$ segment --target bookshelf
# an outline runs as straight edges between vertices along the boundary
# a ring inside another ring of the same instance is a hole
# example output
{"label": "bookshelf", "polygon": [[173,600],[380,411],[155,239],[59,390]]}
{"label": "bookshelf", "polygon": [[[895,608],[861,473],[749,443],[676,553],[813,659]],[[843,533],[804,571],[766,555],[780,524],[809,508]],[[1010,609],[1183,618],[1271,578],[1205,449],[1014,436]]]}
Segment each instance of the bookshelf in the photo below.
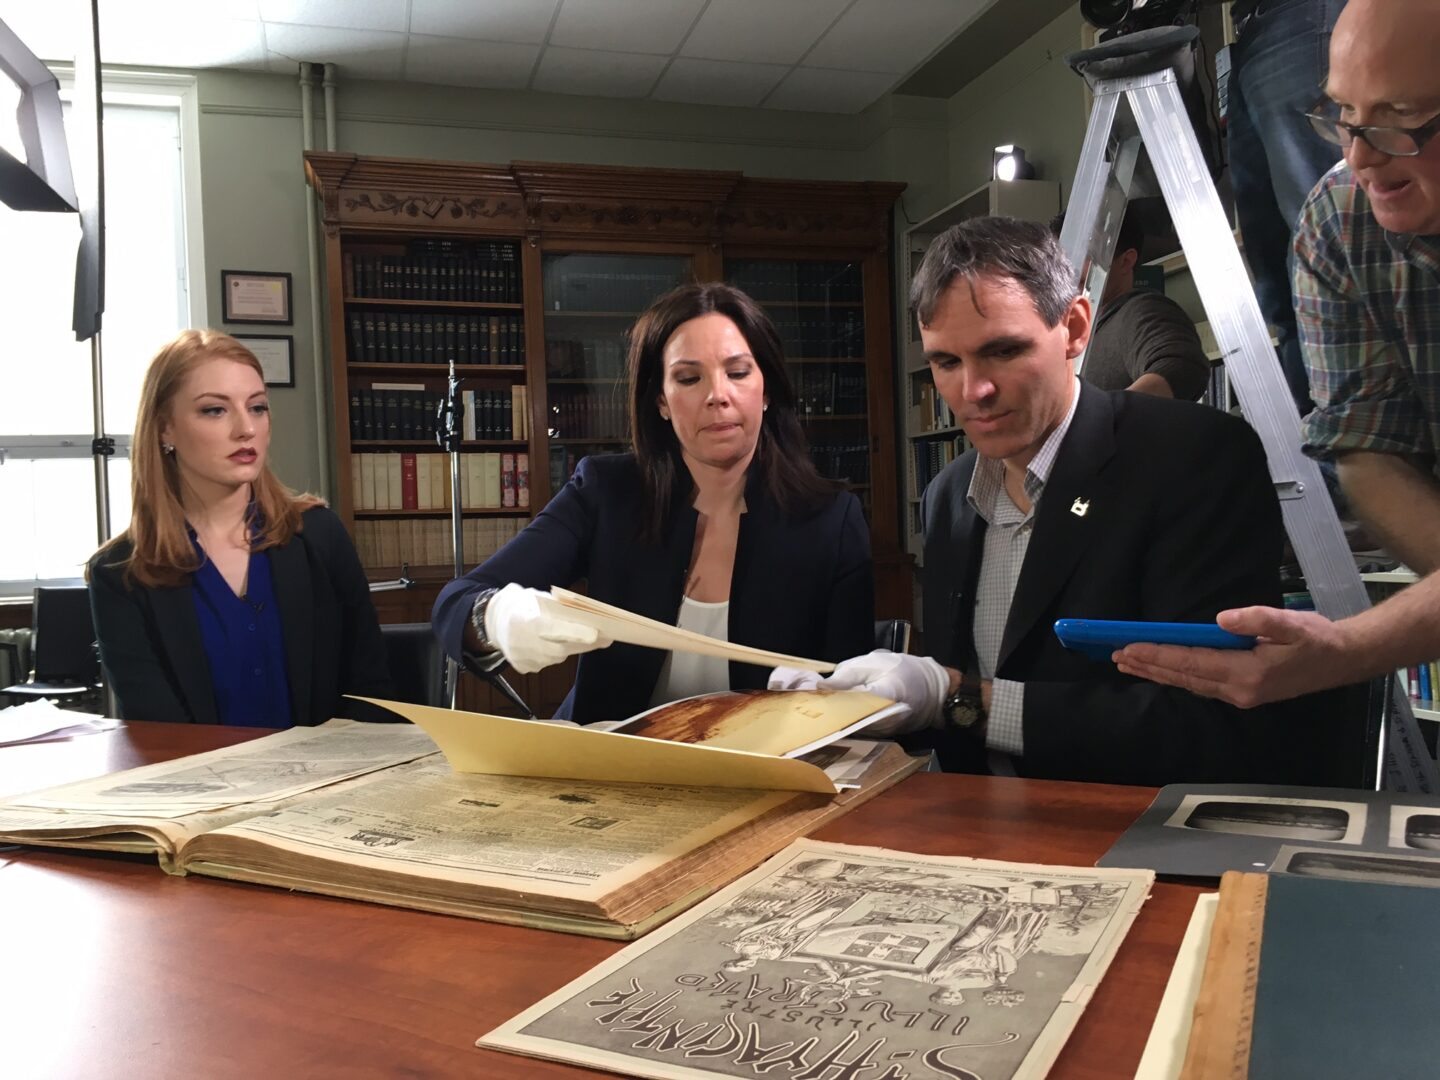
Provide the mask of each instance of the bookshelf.
{"label": "bookshelf", "polygon": [[[929,481],[949,462],[969,448],[962,431],[955,423],[954,416],[936,392],[934,382],[924,356],[917,321],[907,313],[900,380],[901,406],[905,429],[903,539],[908,552],[923,570],[923,537],[920,518],[921,495]],[[1048,180],[990,181],[912,226],[905,234],[906,282],[912,279],[933,239],[950,227],[969,218],[988,215],[1003,215],[1046,223],[1061,210],[1059,184]]]}
{"label": "bookshelf", "polygon": [[[721,172],[519,162],[497,165],[312,152],[305,155],[306,176],[321,205],[325,247],[327,323],[335,452],[334,507],[355,535],[369,577],[393,578],[405,563],[418,588],[374,596],[383,622],[427,621],[435,593],[452,575],[447,503],[448,467],[431,438],[433,407],[443,391],[450,356],[475,406],[463,448],[464,563],[471,567],[525,524],[567,479],[581,456],[628,448],[624,374],[625,335],[639,312],[665,290],[685,281],[729,279],[757,295],[786,334],[791,375],[809,407],[801,416],[823,473],[851,482],[870,517],[880,617],[909,617],[912,587],[900,540],[892,376],[895,367],[889,261],[892,207],[904,184],[771,180]],[[574,674],[566,666],[517,680],[517,689],[539,711],[558,705]],[[462,685],[462,705],[507,711],[468,682]]]}
{"label": "bookshelf", "polygon": [[[1410,686],[1409,669],[1397,669],[1396,676],[1401,686],[1407,689],[1413,713],[1417,719],[1440,723],[1440,688],[1435,677],[1435,669],[1433,665],[1428,673],[1429,697]],[[1419,575],[1401,564],[1392,570],[1367,572],[1360,575],[1370,593],[1373,602],[1378,603],[1402,589],[1420,580]]]}

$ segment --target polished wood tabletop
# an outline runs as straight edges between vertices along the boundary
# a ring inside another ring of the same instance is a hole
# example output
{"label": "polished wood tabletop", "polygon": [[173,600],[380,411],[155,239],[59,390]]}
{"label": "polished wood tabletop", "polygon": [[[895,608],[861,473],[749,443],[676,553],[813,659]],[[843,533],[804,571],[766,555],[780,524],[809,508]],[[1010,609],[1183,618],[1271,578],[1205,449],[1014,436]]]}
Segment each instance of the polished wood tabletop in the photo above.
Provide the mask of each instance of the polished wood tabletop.
{"label": "polished wood tabletop", "polygon": [[[622,944],[205,878],[167,876],[147,857],[0,847],[0,1077],[88,1078],[539,1077],[588,1075],[586,1070],[474,1048],[474,1039],[616,952]],[[1150,803],[1152,789],[919,773],[814,834],[820,840],[899,848],[907,851],[1089,867]],[[1134,1073],[1199,887],[1158,882],[1050,1075],[1058,1079],[1111,1080]],[[0,748],[0,797],[238,742],[262,732],[196,726],[133,723],[118,731],[57,742]]]}

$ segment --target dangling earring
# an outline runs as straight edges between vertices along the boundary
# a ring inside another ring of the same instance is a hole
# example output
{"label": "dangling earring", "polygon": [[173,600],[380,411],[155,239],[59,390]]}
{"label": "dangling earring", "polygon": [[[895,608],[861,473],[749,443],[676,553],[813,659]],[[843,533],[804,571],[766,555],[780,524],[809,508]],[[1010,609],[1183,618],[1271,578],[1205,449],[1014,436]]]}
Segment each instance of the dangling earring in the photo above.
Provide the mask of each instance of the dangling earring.
{"label": "dangling earring", "polygon": [[167,443],[162,443],[162,452],[165,454],[173,454],[175,449],[174,445]]}

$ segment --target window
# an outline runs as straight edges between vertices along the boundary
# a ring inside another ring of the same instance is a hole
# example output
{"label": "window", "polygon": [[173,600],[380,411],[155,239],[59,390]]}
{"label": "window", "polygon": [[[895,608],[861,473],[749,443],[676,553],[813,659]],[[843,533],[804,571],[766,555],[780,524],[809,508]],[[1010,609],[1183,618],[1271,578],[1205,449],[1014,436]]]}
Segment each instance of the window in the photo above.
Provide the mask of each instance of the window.
{"label": "window", "polygon": [[[93,433],[93,397],[90,343],[76,343],[71,325],[79,221],[74,214],[18,213],[0,205],[0,425],[0,502],[5,523],[0,544],[0,595],[24,595],[44,581],[78,578],[97,545],[96,472],[90,450]],[[143,370],[159,344],[186,326],[206,324],[199,228],[197,127],[193,78],[127,75],[122,79],[104,78],[104,141],[107,194],[105,312],[102,324],[103,403],[106,431],[117,439],[117,452],[108,465],[112,535],[129,524],[129,446]]]}

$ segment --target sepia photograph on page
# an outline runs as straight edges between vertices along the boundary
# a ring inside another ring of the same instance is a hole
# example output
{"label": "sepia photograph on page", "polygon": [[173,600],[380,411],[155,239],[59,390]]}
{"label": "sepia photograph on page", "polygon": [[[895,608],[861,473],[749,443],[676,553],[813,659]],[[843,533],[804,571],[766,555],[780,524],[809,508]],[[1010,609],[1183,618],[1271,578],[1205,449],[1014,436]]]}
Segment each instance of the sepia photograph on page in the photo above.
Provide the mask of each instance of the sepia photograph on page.
{"label": "sepia photograph on page", "polygon": [[929,1077],[1038,1078],[1050,1067],[1106,970],[1154,882],[1149,871],[1070,868],[933,856],[799,840],[743,878],[479,1039],[476,1045],[641,1077],[702,1078],[771,1075]]}

